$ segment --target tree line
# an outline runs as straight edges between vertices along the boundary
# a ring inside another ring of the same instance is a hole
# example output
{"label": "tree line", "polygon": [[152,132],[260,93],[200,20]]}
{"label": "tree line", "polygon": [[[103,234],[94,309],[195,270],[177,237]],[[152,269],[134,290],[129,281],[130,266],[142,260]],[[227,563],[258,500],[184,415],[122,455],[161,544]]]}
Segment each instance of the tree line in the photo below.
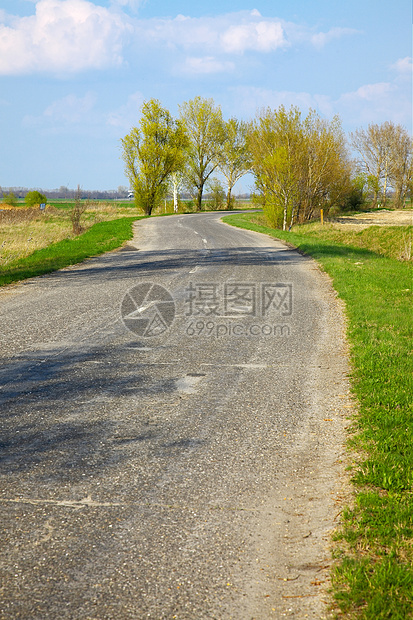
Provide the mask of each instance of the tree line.
{"label": "tree line", "polygon": [[[347,138],[342,130],[340,118],[336,115],[331,121],[321,117],[312,109],[305,117],[296,106],[264,109],[258,112],[255,119],[247,122],[234,118],[224,120],[220,106],[212,99],[197,97],[179,106],[179,115],[177,119],[154,98],[143,104],[139,123],[121,141],[122,157],[136,204],[148,215],[168,193],[173,195],[175,212],[182,191],[190,192],[194,199],[197,211],[201,209],[204,190],[215,186],[214,172],[219,172],[226,181],[226,208],[230,209],[233,204],[232,188],[242,176],[250,172],[255,180],[254,201],[262,206],[272,226],[288,229],[295,223],[307,221],[318,215],[320,209],[356,209],[369,200],[373,206],[386,205],[392,191],[394,207],[402,208],[412,193],[412,139],[405,128],[390,122],[358,129]],[[351,157],[349,146],[358,155]]]}
{"label": "tree line", "polygon": [[[25,198],[27,194],[33,191],[40,191],[48,200],[61,200],[74,201],[78,193],[78,189],[69,188],[65,186],[60,186],[60,188],[52,189],[37,188],[35,189],[24,187],[0,187],[0,202],[11,204],[10,200],[18,201]],[[117,190],[89,190],[81,189],[82,199],[97,200],[127,200],[130,192],[128,187],[124,186],[118,186]]]}

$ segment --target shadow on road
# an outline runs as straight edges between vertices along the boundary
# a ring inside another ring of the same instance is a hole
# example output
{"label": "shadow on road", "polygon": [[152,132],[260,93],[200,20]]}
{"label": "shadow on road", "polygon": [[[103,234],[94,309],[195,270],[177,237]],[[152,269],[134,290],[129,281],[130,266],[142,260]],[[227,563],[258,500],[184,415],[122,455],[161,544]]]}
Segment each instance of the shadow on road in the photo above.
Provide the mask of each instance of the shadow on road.
{"label": "shadow on road", "polygon": [[[0,374],[0,470],[8,474],[36,469],[37,475],[71,481],[115,464],[127,457],[127,447],[155,439],[160,436],[158,427],[146,424],[145,400],[159,394],[163,397],[176,393],[176,377],[165,378],[161,372],[125,359],[125,348],[111,346],[111,350],[94,348],[87,350],[59,349],[24,353],[12,359],[3,359],[3,368]],[[165,437],[164,442],[166,448],[170,447],[170,437]]]}
{"label": "shadow on road", "polygon": [[96,278],[102,278],[103,270],[105,279],[115,279],[131,277],[138,275],[172,271],[179,269],[189,272],[195,266],[227,265],[239,266],[296,264],[310,259],[301,255],[295,250],[288,248],[277,250],[270,246],[265,248],[247,247],[236,247],[232,249],[221,248],[197,250],[175,250],[169,249],[157,251],[141,251],[130,248],[129,251],[116,251],[97,258],[89,259],[83,263],[79,269],[70,269],[53,273],[47,277],[61,280],[59,284],[72,284],[73,279],[81,280],[86,279],[91,282]]}

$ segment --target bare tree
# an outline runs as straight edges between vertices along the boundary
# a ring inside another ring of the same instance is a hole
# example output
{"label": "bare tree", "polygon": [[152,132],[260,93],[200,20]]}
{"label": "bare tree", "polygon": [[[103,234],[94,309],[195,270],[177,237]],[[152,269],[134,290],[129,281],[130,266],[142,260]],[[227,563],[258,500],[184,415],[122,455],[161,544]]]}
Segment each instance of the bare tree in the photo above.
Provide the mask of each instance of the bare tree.
{"label": "bare tree", "polygon": [[394,190],[394,206],[399,209],[405,207],[406,196],[412,183],[413,173],[413,141],[407,130],[400,125],[396,125],[394,129],[391,152],[392,153],[390,165],[390,181],[391,185]]}
{"label": "bare tree", "polygon": [[319,208],[326,204],[333,191],[338,199],[341,189],[343,192],[350,173],[350,166],[347,153],[345,137],[341,127],[340,119],[337,115],[330,121],[320,118],[314,110],[310,110],[303,123],[304,135],[303,153],[304,157],[304,192],[305,200],[301,202],[299,206],[301,213],[297,212],[297,218],[308,220],[314,216],[314,210]]}
{"label": "bare tree", "polygon": [[361,128],[350,134],[351,144],[360,156],[359,167],[366,177],[373,194],[373,205],[377,206],[380,202],[384,207],[387,202],[388,192],[391,186],[396,191],[395,203],[399,206],[403,204],[409,181],[409,173],[411,177],[411,166],[412,146],[411,139],[405,128],[392,122],[387,121],[382,124],[370,124],[367,129]]}

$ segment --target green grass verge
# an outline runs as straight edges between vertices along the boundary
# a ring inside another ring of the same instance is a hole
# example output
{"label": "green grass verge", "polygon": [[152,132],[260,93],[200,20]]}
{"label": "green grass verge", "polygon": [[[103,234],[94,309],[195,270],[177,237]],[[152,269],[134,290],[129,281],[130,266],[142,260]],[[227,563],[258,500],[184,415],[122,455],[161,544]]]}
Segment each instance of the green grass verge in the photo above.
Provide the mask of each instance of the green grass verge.
{"label": "green grass verge", "polygon": [[133,237],[132,222],[142,218],[136,217],[126,217],[114,220],[96,223],[84,233],[72,239],[66,239],[52,244],[42,249],[36,251],[24,258],[11,262],[7,266],[0,268],[0,286],[57,270],[70,265],[78,263],[90,257],[118,248],[126,241]]}
{"label": "green grass verge", "polygon": [[337,563],[332,576],[337,617],[364,619],[404,619],[413,617],[413,408],[412,404],[413,382],[413,359],[411,345],[413,328],[412,297],[413,281],[412,264],[382,255],[392,249],[382,247],[380,255],[368,248],[351,245],[352,237],[341,236],[340,242],[317,233],[310,227],[303,226],[290,233],[271,229],[258,223],[255,215],[234,215],[223,218],[229,224],[258,231],[289,242],[315,259],[332,278],[335,289],[345,302],[348,319],[348,336],[351,348],[352,387],[359,404],[349,443],[356,463],[352,471],[355,493],[354,504],[344,511],[341,528],[337,536],[336,551]]}

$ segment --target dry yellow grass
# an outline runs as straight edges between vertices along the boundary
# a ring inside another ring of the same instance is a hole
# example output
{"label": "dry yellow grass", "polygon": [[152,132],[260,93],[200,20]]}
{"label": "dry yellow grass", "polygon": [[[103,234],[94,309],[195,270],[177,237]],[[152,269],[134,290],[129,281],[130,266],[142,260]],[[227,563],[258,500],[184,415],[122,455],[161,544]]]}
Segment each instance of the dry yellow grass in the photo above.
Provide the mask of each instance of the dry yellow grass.
{"label": "dry yellow grass", "polygon": [[[36,250],[46,247],[53,243],[73,237],[72,226],[69,209],[59,209],[49,205],[43,212],[36,208],[29,208],[21,207],[11,208],[7,205],[0,205],[0,255],[0,266],[5,266],[16,260],[26,257]],[[82,226],[85,231],[95,223],[109,220],[124,216],[139,214],[133,207],[124,208],[112,203],[97,202],[90,205],[82,220]]]}
{"label": "dry yellow grass", "polygon": [[37,209],[10,209],[0,212],[0,265],[4,266],[15,260],[22,258],[30,254],[34,251],[69,236],[71,232],[71,224],[69,219],[53,216],[50,212],[42,213]]}

